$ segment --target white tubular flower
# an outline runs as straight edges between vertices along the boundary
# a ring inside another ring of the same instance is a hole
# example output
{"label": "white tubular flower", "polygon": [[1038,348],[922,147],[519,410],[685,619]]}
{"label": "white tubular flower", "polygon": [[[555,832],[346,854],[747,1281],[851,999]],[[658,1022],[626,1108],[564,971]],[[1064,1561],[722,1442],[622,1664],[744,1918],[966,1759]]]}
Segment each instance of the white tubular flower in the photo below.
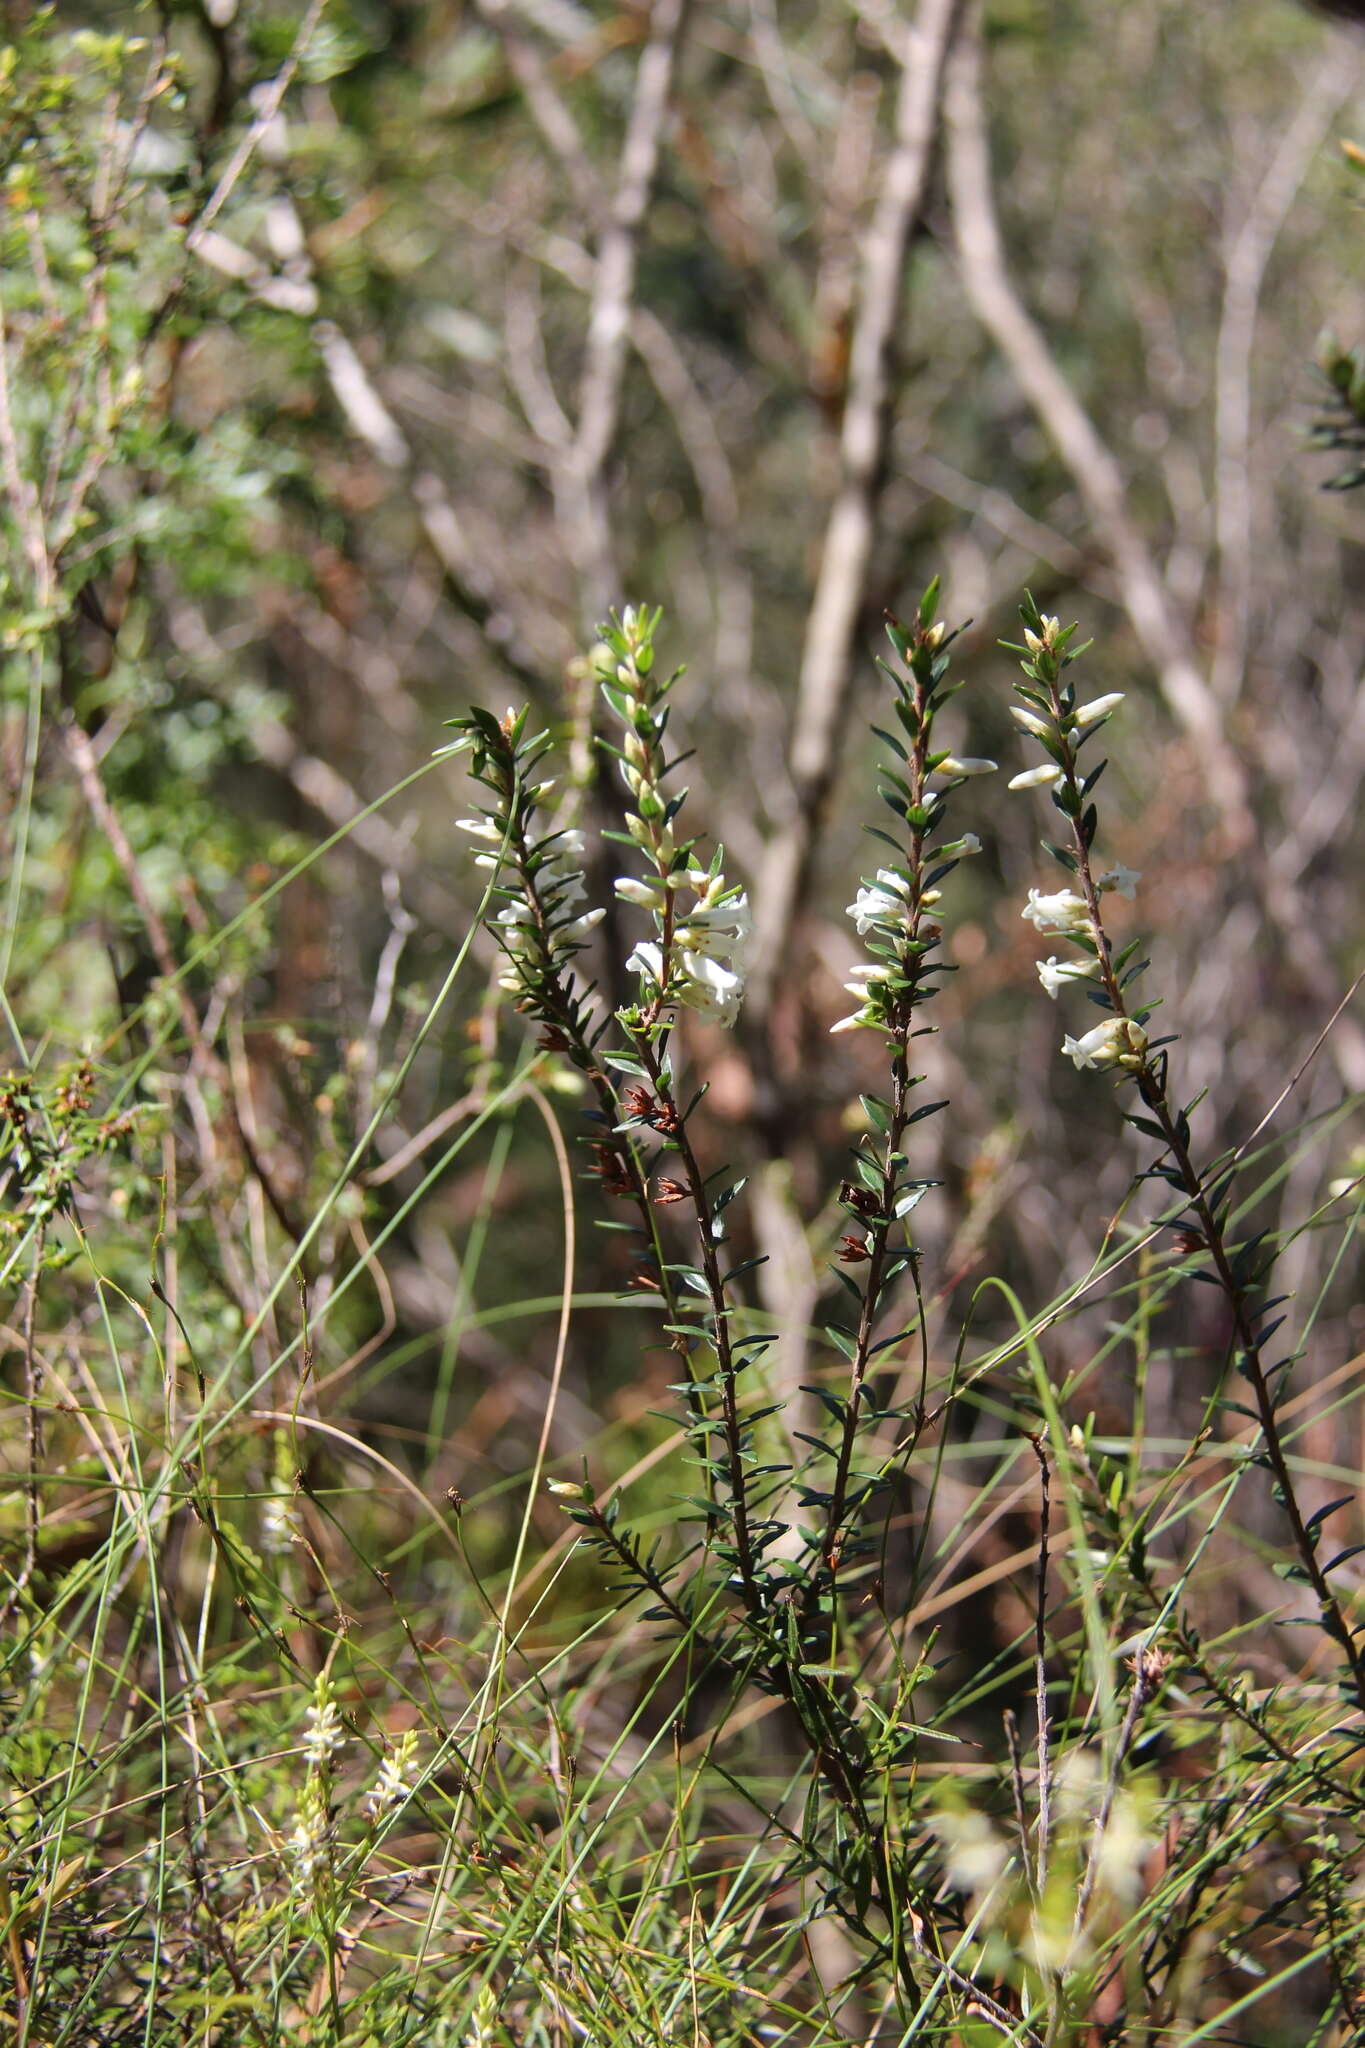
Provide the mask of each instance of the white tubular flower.
{"label": "white tubular flower", "polygon": [[547,894],[553,898],[552,908],[556,914],[586,897],[586,887],[583,875],[577,871],[572,871],[560,878],[552,878]]}
{"label": "white tubular flower", "polygon": [[885,979],[889,970],[884,966],[873,963],[860,963],[849,969],[849,977],[843,985],[846,991],[861,998],[866,996],[868,983],[880,979]]}
{"label": "white tubular flower", "polygon": [[883,963],[855,963],[842,987],[857,1000],[860,1008],[829,1026],[831,1035],[863,1028],[882,1028],[885,1024],[883,1001],[874,995],[875,984],[886,979],[892,969]]}
{"label": "white tubular flower", "polygon": [[685,949],[731,962],[742,952],[750,932],[750,918],[747,896],[741,895],[729,903],[710,906],[699,906],[688,913],[675,932],[675,941]]}
{"label": "white tubular flower", "polygon": [[995,761],[982,757],[959,757],[949,754],[939,764],[933,773],[960,778],[969,778],[996,772],[998,765]]}
{"label": "white tubular flower", "polygon": [[626,962],[626,971],[641,974],[651,980],[660,988],[663,982],[663,959],[661,947],[652,941],[638,943]]}
{"label": "white tubular flower", "polygon": [[691,1007],[726,1024],[732,1023],[737,1016],[744,989],[744,977],[707,955],[684,950],[682,954],[682,966],[687,979],[678,991],[679,999]]}
{"label": "white tubular flower", "polygon": [[1053,729],[1052,724],[1021,705],[1013,704],[1009,707],[1011,717],[1026,732],[1035,737],[1046,738],[1051,736]]}
{"label": "white tubular flower", "polygon": [[1011,791],[1051,786],[1061,780],[1063,771],[1059,766],[1050,763],[1039,766],[1016,775],[1009,780],[1007,788]]}
{"label": "white tubular flower", "polygon": [[976,834],[968,832],[961,839],[942,848],[941,852],[944,857],[958,858],[979,854],[982,849],[982,842]]}
{"label": "white tubular flower", "polygon": [[662,911],[666,893],[664,883],[656,878],[642,880],[631,877],[623,877],[615,879],[614,892],[618,898],[635,906],[653,911]]}
{"label": "white tubular flower", "polygon": [[314,1701],[308,1709],[307,1717],[309,1725],[304,1737],[303,1750],[310,1771],[325,1769],[344,1745],[345,1733],[325,1677],[319,1676]]}
{"label": "white tubular flower", "polygon": [[456,828],[478,839],[500,846],[504,838],[504,832],[490,820],[482,819],[462,819],[456,821]]}
{"label": "white tubular flower", "polygon": [[1116,893],[1130,901],[1134,899],[1136,886],[1141,878],[1140,871],[1132,870],[1120,863],[1098,879],[1097,888],[1102,892],[1111,892]]}
{"label": "white tubular flower", "polygon": [[1031,887],[1028,902],[1019,914],[1041,933],[1082,931],[1089,928],[1088,906],[1082,897],[1068,890],[1047,895]]}
{"label": "white tubular flower", "polygon": [[[742,893],[720,902],[706,902],[706,895],[724,891],[723,878],[701,877],[702,901],[685,914],[674,930],[667,990],[669,999],[729,1026],[736,1019],[744,991],[742,954],[751,928],[747,897]],[[659,989],[664,988],[665,964],[662,943],[652,940],[637,944],[626,963],[628,971],[643,975]]]}
{"label": "white tubular flower", "polygon": [[1073,714],[1075,726],[1083,728],[1088,727],[1106,716],[1125,700],[1125,692],[1110,692],[1082,706],[1078,706]]}
{"label": "white tubular flower", "polygon": [[1093,961],[1058,961],[1054,955],[1036,964],[1041,985],[1049,998],[1055,1000],[1060,989],[1071,983],[1087,979],[1095,973],[1097,964]]}
{"label": "white tubular flower", "polygon": [[536,877],[540,899],[552,917],[586,897],[586,886],[582,873],[574,869],[561,873],[542,869]]}
{"label": "white tubular flower", "polygon": [[741,892],[723,903],[714,903],[707,908],[708,919],[714,924],[723,924],[732,930],[740,941],[747,939],[751,932],[752,920],[747,893]]}
{"label": "white tubular flower", "polygon": [[884,1022],[877,1010],[871,1007],[866,1007],[836,1021],[830,1028],[830,1034],[833,1035],[861,1028],[877,1028]]}
{"label": "white tubular flower", "polygon": [[584,855],[584,836],[579,828],[566,828],[552,838],[545,850],[539,870],[541,874],[577,871]]}
{"label": "white tubular flower", "polygon": [[1078,1039],[1066,1035],[1061,1049],[1077,1069],[1103,1069],[1119,1064],[1130,1067],[1138,1067],[1147,1045],[1147,1035],[1140,1025],[1127,1018],[1110,1018]]}
{"label": "white tubular flower", "polygon": [[509,957],[499,977],[499,986],[511,995],[523,995],[528,983],[536,980],[544,968],[544,949],[554,970],[563,969],[606,913],[599,908],[574,917],[567,916],[587,895],[580,864],[583,856],[583,834],[571,827],[533,846],[524,891],[505,904],[492,923]]}
{"label": "white tubular flower", "polygon": [[404,1735],[396,1748],[385,1755],[378,1778],[365,1800],[365,1812],[372,1823],[379,1823],[405,1802],[414,1789],[410,1774],[415,1758],[417,1739],[415,1732],[410,1731]]}
{"label": "white tubular flower", "polygon": [[319,1780],[311,1776],[305,1782],[296,1813],[295,1826],[285,1845],[294,1863],[294,1882],[300,1891],[313,1891],[329,1869],[331,1841],[326,1798]]}
{"label": "white tubular flower", "polygon": [[859,936],[866,936],[876,923],[904,919],[909,885],[891,870],[882,869],[877,871],[875,884],[861,885],[854,903],[847,907],[846,914],[853,919]]}

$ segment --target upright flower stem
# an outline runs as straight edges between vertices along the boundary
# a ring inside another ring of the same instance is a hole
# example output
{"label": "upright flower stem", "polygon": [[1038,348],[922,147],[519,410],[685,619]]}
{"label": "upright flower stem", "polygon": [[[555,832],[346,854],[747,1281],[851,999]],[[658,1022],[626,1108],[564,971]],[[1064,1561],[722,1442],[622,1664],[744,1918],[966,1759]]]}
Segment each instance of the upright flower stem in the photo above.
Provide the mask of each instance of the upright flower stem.
{"label": "upright flower stem", "polygon": [[[1365,1711],[1365,1662],[1334,1591],[1328,1581],[1298,1501],[1281,1434],[1249,1284],[1238,1277],[1227,1243],[1223,1221],[1191,1154],[1184,1119],[1172,1111],[1167,1086],[1168,1060],[1148,1054],[1144,1041],[1142,1051],[1125,1062],[1169,1154],[1230,1311],[1243,1373],[1252,1391],[1268,1464],[1289,1526],[1299,1566],[1318,1603],[1324,1628],[1346,1655],[1356,1702]],[[1062,660],[1053,658],[1042,669],[1052,701],[1065,813],[1068,817],[1074,871],[1087,911],[1090,933],[1107,1002],[1116,1020],[1133,1021],[1115,968],[1112,949],[1104,924],[1084,818],[1084,793],[1069,725],[1069,709],[1061,695]]]}
{"label": "upright flower stem", "polygon": [[[891,1101],[874,1105],[880,1141],[864,1137],[843,1205],[868,1234],[847,1237],[845,1258],[868,1266],[854,1331],[838,1333],[850,1360],[849,1397],[834,1455],[833,1491],[817,1497],[826,1523],[817,1557],[798,1569],[764,1556],[777,1526],[756,1500],[751,1431],[738,1385],[753,1338],[735,1336],[721,1216],[735,1188],[716,1193],[708,1182],[677,1096],[669,1049],[683,1008],[731,1024],[742,996],[749,909],[742,887],[726,883],[719,849],[706,866],[675,826],[686,793],[669,794],[665,738],[671,682],[654,673],[654,613],[628,606],[604,628],[592,662],[622,736],[613,753],[629,794],[624,833],[612,835],[643,861],[644,871],[617,878],[615,895],[645,911],[654,926],[626,963],[641,978],[639,999],[598,1024],[569,964],[601,911],[579,916],[582,844],[576,833],[539,835],[535,812],[549,785],[532,781],[549,741],[525,738],[525,714],[474,712],[460,724],[474,746],[474,774],[496,801],[465,828],[484,843],[483,861],[508,871],[493,929],[508,961],[500,985],[542,1028],[541,1047],[567,1057],[592,1091],[606,1142],[597,1149],[609,1190],[635,1202],[651,1245],[674,1346],[686,1358],[692,1438],[708,1476],[704,1548],[728,1575],[723,1589],[698,1572],[705,1605],[672,1584],[682,1566],[664,1567],[616,1525],[615,1502],[599,1510],[586,1483],[550,1482],[606,1557],[655,1602],[654,1611],[742,1687],[756,1683],[788,1707],[809,1750],[813,1778],[837,1809],[840,1845],[858,1879],[830,1858],[831,1898],[852,1929],[884,1951],[910,1996],[948,1988],[1002,2037],[1038,2048],[1037,2037],[977,1980],[952,1962],[934,1926],[933,1905],[880,1801],[892,1736],[878,1741],[855,1691],[820,1654],[832,1631],[810,1625],[823,1598],[832,1605],[868,1489],[854,1474],[854,1455],[886,1292],[916,1254],[892,1236],[928,1183],[909,1178],[903,1149],[910,1126],[938,1105],[912,1107],[911,1049],[922,1005],[934,994],[937,884],[977,841],[937,844],[946,788],[995,764],[931,751],[933,712],[957,686],[946,681],[949,632],[934,622],[937,585],[924,594],[916,629],[887,628],[906,675],[892,672],[903,739],[882,733],[900,766],[883,766],[882,797],[898,821],[893,866],[860,890],[854,918],[873,959],[857,971],[858,1014],[836,1028],[874,1027],[891,1052]],[[693,1307],[662,1256],[653,1209],[660,1203],[691,1205],[700,1251],[686,1278],[705,1304]],[[649,1128],[679,1161],[678,1179],[658,1178],[635,1142],[636,1126]],[[689,1349],[704,1336],[715,1366],[695,1373]]]}
{"label": "upright flower stem", "polygon": [[517,1002],[542,1024],[544,1050],[567,1054],[592,1091],[609,1155],[623,1182],[612,1188],[610,1174],[602,1174],[610,1190],[628,1197],[639,1215],[643,1239],[669,1322],[677,1320],[678,1307],[659,1237],[645,1169],[625,1127],[628,1118],[620,1095],[597,1050],[599,1034],[588,1032],[583,1003],[575,996],[571,971],[556,944],[556,928],[535,870],[531,824],[536,798],[525,782],[526,763],[519,755],[517,738],[489,722],[481,733],[485,754],[482,778],[494,797],[500,822],[497,837],[505,830],[508,867],[515,874],[527,918],[515,929],[531,936],[519,962]]}
{"label": "upright flower stem", "polygon": [[866,1236],[846,1235],[840,1257],[844,1263],[867,1266],[849,1353],[850,1366],[829,1491],[824,1500],[817,1566],[808,1577],[804,1607],[810,1619],[827,1593],[834,1604],[841,1563],[848,1549],[850,1524],[866,1494],[853,1483],[853,1464],[886,1287],[908,1262],[915,1273],[916,1255],[910,1241],[894,1246],[893,1234],[924,1188],[908,1176],[904,1147],[909,1127],[940,1104],[912,1108],[911,1044],[927,1028],[918,1022],[923,1005],[936,993],[933,977],[945,969],[931,958],[941,933],[931,914],[940,897],[936,885],[978,842],[970,835],[948,845],[934,843],[944,820],[946,792],[964,778],[994,770],[994,762],[957,757],[934,746],[935,713],[958,686],[947,681],[950,632],[935,620],[937,584],[927,590],[912,628],[888,620],[888,634],[900,668],[881,665],[896,687],[894,711],[900,734],[875,729],[895,760],[882,763],[880,797],[899,825],[897,835],[876,834],[896,849],[893,862],[862,888],[850,912],[860,934],[870,936],[871,961],[854,969],[847,987],[859,997],[861,1008],[834,1029],[873,1028],[882,1035],[890,1050],[890,1101],[875,1105],[883,1140],[878,1153],[857,1159],[858,1184],[848,1183],[842,1198],[845,1209],[866,1226]]}
{"label": "upright flower stem", "polygon": [[[905,994],[905,1018],[893,1053],[891,1110],[883,1156],[880,1208],[871,1224],[867,1241],[867,1272],[848,1382],[848,1403],[840,1438],[820,1554],[832,1589],[837,1581],[852,1462],[857,1438],[859,1410],[869,1367],[888,1258],[898,1180],[898,1161],[908,1121],[910,1086],[908,1051],[917,986],[914,981]],[[921,910],[917,899],[912,907],[911,938],[918,942]],[[916,834],[913,865],[918,896],[920,841]]]}
{"label": "upright flower stem", "polygon": [[730,1310],[712,1228],[712,1218],[705,1180],[672,1090],[665,1063],[649,1030],[643,1025],[634,1035],[634,1042],[682,1165],[689,1199],[696,1218],[702,1271],[710,1305],[713,1342],[716,1354],[737,1567],[746,1608],[755,1619],[763,1610],[763,1597],[758,1581],[744,1468],[744,1447],[737,1388],[737,1368],[730,1332]]}
{"label": "upright flower stem", "polygon": [[[848,1409],[841,1434],[822,1548],[822,1559],[833,1581],[837,1576],[851,1465],[857,1434],[859,1405],[868,1371],[890,1242],[897,1177],[895,1164],[907,1126],[909,1086],[908,1054],[909,1016],[893,1057],[891,1114],[884,1153],[882,1205],[868,1236],[868,1268],[849,1379]],[[913,1002],[913,992],[907,996],[907,1010]]]}

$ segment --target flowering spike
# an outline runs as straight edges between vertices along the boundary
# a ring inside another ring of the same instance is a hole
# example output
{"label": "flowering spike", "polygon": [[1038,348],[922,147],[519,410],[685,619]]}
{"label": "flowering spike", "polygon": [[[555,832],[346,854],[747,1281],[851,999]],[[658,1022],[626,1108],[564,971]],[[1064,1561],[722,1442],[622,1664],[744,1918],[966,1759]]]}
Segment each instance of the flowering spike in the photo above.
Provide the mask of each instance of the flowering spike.
{"label": "flowering spike", "polygon": [[652,913],[655,936],[636,945],[626,964],[646,985],[646,1014],[654,1023],[669,1005],[684,1005],[729,1026],[737,1017],[744,989],[743,955],[751,924],[745,892],[726,883],[720,847],[705,868],[694,858],[695,841],[678,840],[674,827],[687,792],[667,796],[663,786],[668,772],[663,742],[674,675],[662,680],[656,675],[653,637],[661,613],[627,606],[618,619],[601,628],[602,640],[595,658],[609,708],[626,730],[617,755],[632,805],[625,820],[627,835],[653,867],[646,877],[622,876],[614,883],[617,898]]}
{"label": "flowering spike", "polygon": [[1147,1035],[1141,1026],[1128,1017],[1111,1017],[1077,1039],[1066,1035],[1061,1048],[1077,1069],[1100,1069],[1115,1065],[1133,1068],[1140,1066],[1147,1047]]}

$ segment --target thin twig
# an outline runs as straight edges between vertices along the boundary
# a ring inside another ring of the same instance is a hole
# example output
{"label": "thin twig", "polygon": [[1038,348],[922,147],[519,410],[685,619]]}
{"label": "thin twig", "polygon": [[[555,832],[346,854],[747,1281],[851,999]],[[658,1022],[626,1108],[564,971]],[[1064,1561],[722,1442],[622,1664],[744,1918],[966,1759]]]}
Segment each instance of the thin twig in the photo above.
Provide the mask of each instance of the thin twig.
{"label": "thin twig", "polygon": [[0,303],[0,470],[33,578],[35,606],[43,610],[52,603],[54,580],[43,515],[37,490],[25,474],[10,403],[9,344],[2,299]]}
{"label": "thin twig", "polygon": [[193,254],[222,210],[278,115],[281,107],[323,13],[328,0],[310,0],[309,6],[299,25],[288,57],[275,78],[259,97],[256,117],[241,139],[209,198],[186,234],[185,247]]}
{"label": "thin twig", "polygon": [[1215,525],[1219,562],[1218,637],[1211,684],[1220,702],[1233,702],[1243,683],[1249,639],[1254,578],[1251,481],[1252,353],[1265,272],[1281,230],[1334,115],[1354,91],[1360,71],[1360,53],[1348,50],[1344,36],[1329,44],[1273,154],[1229,248],[1215,363]]}
{"label": "thin twig", "polygon": [[[66,725],[64,737],[67,754],[89,808],[113,851],[146,932],[159,972],[174,995],[194,1061],[186,1076],[186,1086],[196,1097],[201,1095],[194,1068],[217,1075],[222,1065],[208,1040],[177,960],[168,930],[148,890],[139,863],[116,810],[110,802],[89,736],[75,719]],[[283,1230],[298,1244],[304,1229],[290,1211],[234,1106],[233,1122],[241,1153]],[[201,1103],[202,1119],[206,1127],[212,1123]],[[230,1088],[225,1091],[230,1103],[233,1099]]]}
{"label": "thin twig", "polygon": [[589,622],[600,617],[615,595],[616,570],[606,487],[606,466],[617,435],[640,235],[654,184],[677,59],[689,0],[653,0],[648,40],[639,63],[631,111],[620,159],[616,189],[597,250],[597,270],[578,396],[577,430],[568,468],[571,545],[575,539]]}
{"label": "thin twig", "polygon": [[[690,0],[653,0],[613,188],[609,197],[573,117],[533,45],[521,35],[506,0],[481,0],[481,11],[499,34],[507,61],[547,149],[566,174],[580,208],[596,229],[596,248],[585,345],[571,439],[565,445],[558,429],[540,431],[552,477],[561,542],[578,578],[582,623],[589,630],[620,596],[607,490],[607,467],[618,433],[640,238],[656,179],[669,103]],[[534,409],[547,425],[560,407],[542,375]],[[530,368],[523,348],[519,369]]]}
{"label": "thin twig", "polygon": [[899,54],[902,69],[894,140],[864,245],[859,303],[852,338],[847,392],[839,444],[840,482],[828,519],[801,659],[790,759],[795,798],[791,818],[771,845],[756,896],[757,911],[746,1005],[746,1030],[753,1043],[762,1039],[807,885],[813,851],[837,770],[847,721],[854,644],[865,594],[894,397],[893,346],[902,315],[902,285],[908,244],[923,206],[939,119],[940,80],[960,0],[923,0],[916,23],[905,31]]}
{"label": "thin twig", "polygon": [[1060,370],[1039,327],[1023,305],[1010,278],[995,204],[982,92],[983,67],[979,0],[974,0],[948,63],[945,96],[946,170],[963,285],[975,313],[1006,360],[1080,492],[1098,536],[1113,563],[1123,604],[1137,638],[1155,667],[1163,694],[1178,723],[1198,744],[1207,785],[1220,806],[1230,835],[1240,844],[1250,834],[1245,774],[1224,736],[1221,710],[1195,659],[1187,631],[1177,617],[1154,560],[1127,507],[1124,479],[1118,464]]}

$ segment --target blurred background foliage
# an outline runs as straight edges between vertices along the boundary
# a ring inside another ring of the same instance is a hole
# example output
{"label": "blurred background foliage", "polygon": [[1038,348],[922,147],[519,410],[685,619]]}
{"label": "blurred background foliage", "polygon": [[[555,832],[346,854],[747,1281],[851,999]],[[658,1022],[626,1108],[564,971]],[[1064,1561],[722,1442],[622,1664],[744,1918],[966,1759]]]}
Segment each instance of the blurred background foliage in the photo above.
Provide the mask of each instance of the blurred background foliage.
{"label": "blurred background foliage", "polygon": [[[811,793],[788,766],[812,595],[842,474],[839,439],[867,237],[896,110],[898,17],[882,6],[701,7],[686,19],[639,234],[628,352],[599,480],[608,541],[588,560],[569,476],[598,253],[649,19],[634,8],[329,5],[301,38],[295,12],[15,8],[6,83],[5,323],[15,452],[47,502],[53,573],[36,578],[11,510],[5,588],[11,1005],[19,1036],[68,1053],[104,1038],[159,971],[142,914],[62,752],[62,719],[79,721],[177,961],[298,855],[417,769],[466,702],[531,699],[588,777],[590,702],[573,665],[606,604],[643,596],[666,606],[666,651],[691,667],[680,715],[704,820],[753,882]],[[1359,509],[1307,438],[1331,410],[1312,356],[1324,329],[1359,342],[1361,220],[1349,140],[1359,43],[1291,5],[1042,7],[1017,2],[988,11],[982,82],[1008,286],[1109,453],[1123,496],[1102,506],[963,289],[963,220],[936,149],[894,307],[893,388],[870,499],[875,509],[816,860],[784,933],[783,972],[712,1088],[728,1149],[762,1159],[780,1129],[802,1215],[815,1213],[835,1180],[852,1077],[825,1037],[852,945],[838,915],[867,856],[858,831],[880,620],[941,571],[951,617],[971,617],[971,749],[1013,761],[997,641],[1021,586],[1100,637],[1104,686],[1128,689],[1143,738],[1115,768],[1124,808],[1116,854],[1142,870],[1191,1065],[1227,1131],[1256,1120],[1336,1005],[1358,944],[1365,589]],[[375,1076],[471,915],[474,880],[449,828],[461,774],[445,766],[383,805],[190,977],[196,999],[240,1020],[244,1087],[275,1177],[293,1198],[352,1140]],[[956,1108],[941,1130],[949,1198],[924,1228],[947,1246],[989,1204],[994,1258],[1035,1278],[1083,1250],[1132,1163],[1059,1069],[1017,907],[1036,868],[1028,809],[979,798],[990,861],[955,946],[954,1028],[935,1049]],[[482,1162],[451,1173],[389,1247],[402,1329],[443,1328]],[[389,1154],[488,1073],[476,1012],[455,1005],[378,1138]],[[1365,1082],[1365,1033],[1347,1016],[1306,1087],[1311,1108]],[[1159,587],[1158,650],[1134,623],[1132,548]],[[1161,690],[1161,657],[1207,678],[1208,718]],[[377,962],[402,945],[377,1046],[370,1020]],[[244,137],[254,146],[205,228],[202,215]],[[510,1295],[522,1285],[513,1233],[498,1260]]]}
{"label": "blurred background foliage", "polygon": [[[3,92],[3,687],[5,1056],[34,1092],[12,1116],[11,1234],[40,1180],[78,1169],[86,1252],[43,1284],[53,1345],[89,1342],[105,1314],[89,1270],[146,1303],[149,1246],[165,1303],[148,1377],[210,1375],[242,1340],[259,1381],[306,1356],[319,1418],[344,1418],[436,1501],[449,1486],[476,1504],[464,1537],[493,1569],[515,1524],[502,1484],[529,1464],[553,1362],[562,1222],[553,1153],[524,1091],[503,1092],[528,1050],[494,1015],[495,954],[484,936],[432,1029],[423,1029],[482,890],[452,822],[470,803],[460,762],[431,757],[468,703],[530,703],[564,743],[570,799],[608,825],[619,794],[598,776],[583,656],[608,605],[662,603],[694,813],[756,895],[761,947],[748,1021],[733,1040],[691,1019],[711,1153],[750,1173],[760,1308],[785,1319],[775,1370],[795,1392],[841,1219],[833,1199],[877,1049],[828,1036],[855,947],[842,913],[863,870],[881,624],[939,573],[969,680],[955,744],[1019,769],[1002,653],[1021,588],[1097,637],[1092,679],[1129,697],[1109,790],[1110,852],[1144,874],[1117,937],[1154,928],[1168,1018],[1211,1127],[1235,1144],[1258,1126],[1332,1017],[1360,961],[1365,747],[1365,533],[1358,482],[1362,344],[1361,35],[1282,0],[1190,7],[1168,0],[1006,0],[939,12],[956,43],[931,106],[920,190],[893,262],[882,403],[859,366],[888,179],[906,159],[905,80],[930,61],[892,0],[717,0],[689,7],[522,0],[72,6],[8,3]],[[1034,807],[975,782],[963,802],[987,856],[955,880],[954,978],[925,1057],[953,1112],[923,1129],[941,1194],[918,1213],[940,1351],[1007,1331],[1006,1311],[972,1291],[988,1269],[1035,1303],[1086,1270],[1142,1159],[1089,1077],[1064,1070],[1019,905],[1039,874]],[[1353,1259],[1300,1223],[1353,1166],[1365,1049],[1358,1009],[1341,1015],[1296,1093],[1296,1136],[1263,1167],[1256,1221],[1291,1230],[1284,1279],[1316,1308],[1304,1385],[1365,1349]],[[550,1451],[613,1474],[659,1441],[670,1363],[612,1298],[625,1270],[610,1237],[593,1237]],[[1213,1301],[1151,1337],[1146,1401],[1174,1441],[1198,1426],[1226,1336]],[[1086,1367],[1080,1410],[1128,1427],[1127,1370],[1098,1306],[1055,1333],[1057,1372]],[[1325,1394],[1306,1449],[1325,1499],[1360,1461],[1360,1404]],[[1012,1641],[1018,1606],[1005,1571],[945,1622],[966,1645]],[[1250,1622],[1280,1597],[1269,1559],[1250,1551],[1210,1608],[1215,1628]],[[846,632],[820,653],[840,504],[862,507],[867,540],[842,569]],[[264,1423],[233,1445],[245,1495],[271,1487],[275,1448]],[[1024,1512],[980,1536],[973,1571],[1030,1540]],[[446,1557],[430,1564],[432,1598],[470,1605]],[[52,1533],[79,1551],[88,1503]],[[941,1497],[949,1519],[968,1514],[970,1479]],[[317,1498],[342,1481],[318,1447]]]}

